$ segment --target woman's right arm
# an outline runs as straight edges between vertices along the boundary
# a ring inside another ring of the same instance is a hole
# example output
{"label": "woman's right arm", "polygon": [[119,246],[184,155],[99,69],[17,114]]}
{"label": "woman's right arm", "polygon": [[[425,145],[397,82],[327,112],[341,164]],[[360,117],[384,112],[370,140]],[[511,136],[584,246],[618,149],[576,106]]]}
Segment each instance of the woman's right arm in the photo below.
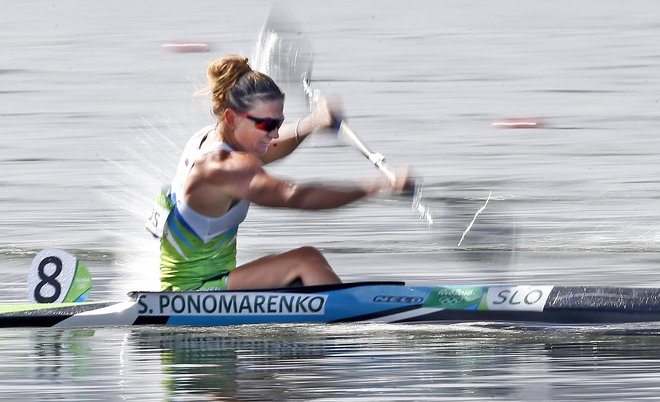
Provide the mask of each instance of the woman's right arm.
{"label": "woman's right arm", "polygon": [[262,170],[253,177],[245,198],[259,205],[274,207],[281,207],[312,210],[330,209],[340,207],[370,195],[383,191],[387,188],[384,182],[378,181],[365,182],[349,186],[324,185],[320,184],[297,184],[271,176]]}
{"label": "woman's right arm", "polygon": [[362,181],[349,186],[298,184],[269,175],[261,166],[259,161],[255,157],[248,155],[231,155],[243,159],[238,168],[227,174],[228,172],[220,173],[224,176],[221,180],[223,187],[231,198],[245,199],[253,203],[264,206],[314,210],[337,208],[371,195],[382,192],[391,193],[404,192],[410,184],[407,171],[398,173],[396,183],[392,185],[383,178]]}

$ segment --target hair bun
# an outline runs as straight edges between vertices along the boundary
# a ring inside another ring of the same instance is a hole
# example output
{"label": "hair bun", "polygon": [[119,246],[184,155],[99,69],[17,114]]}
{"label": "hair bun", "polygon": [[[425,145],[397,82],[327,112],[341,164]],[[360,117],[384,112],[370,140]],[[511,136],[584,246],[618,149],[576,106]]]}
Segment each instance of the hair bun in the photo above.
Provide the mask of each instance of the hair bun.
{"label": "hair bun", "polygon": [[239,111],[247,111],[257,101],[284,100],[284,93],[270,77],[251,68],[245,56],[231,55],[213,61],[208,67],[207,72],[209,83],[208,87],[213,101],[213,114],[221,119],[225,109],[229,108]]}
{"label": "hair bun", "polygon": [[214,113],[217,114],[222,108],[229,93],[241,76],[252,71],[247,58],[243,56],[231,55],[213,61],[209,66],[207,72],[209,83],[209,88],[214,100]]}
{"label": "hair bun", "polygon": [[237,80],[241,75],[252,70],[248,62],[248,58],[243,56],[231,55],[215,60],[209,65],[207,74],[211,84],[219,80],[234,78]]}

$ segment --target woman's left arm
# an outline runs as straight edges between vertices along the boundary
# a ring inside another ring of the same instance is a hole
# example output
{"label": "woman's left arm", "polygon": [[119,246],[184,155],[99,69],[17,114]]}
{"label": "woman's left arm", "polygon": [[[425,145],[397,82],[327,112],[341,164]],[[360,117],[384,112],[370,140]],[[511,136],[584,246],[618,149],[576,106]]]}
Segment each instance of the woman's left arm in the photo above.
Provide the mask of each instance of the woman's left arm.
{"label": "woman's left arm", "polygon": [[265,164],[284,158],[296,149],[309,135],[318,130],[332,127],[336,121],[340,120],[340,106],[336,103],[330,103],[323,97],[317,105],[313,112],[291,124],[283,125],[279,130],[279,138],[272,141],[266,154],[259,158]]}

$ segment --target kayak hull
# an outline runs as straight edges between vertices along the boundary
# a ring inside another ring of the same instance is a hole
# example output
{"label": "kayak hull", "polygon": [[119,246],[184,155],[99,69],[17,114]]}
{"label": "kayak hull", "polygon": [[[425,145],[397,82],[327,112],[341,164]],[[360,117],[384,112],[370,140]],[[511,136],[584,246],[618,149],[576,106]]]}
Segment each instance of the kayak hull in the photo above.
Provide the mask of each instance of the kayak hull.
{"label": "kayak hull", "polygon": [[543,325],[587,325],[660,321],[660,288],[531,285],[459,286],[409,286],[399,282],[357,282],[336,285],[240,291],[190,292],[131,292],[129,301],[50,304],[4,305],[0,307],[0,327],[81,327],[155,325],[182,326],[212,326],[277,323],[328,323],[351,322],[418,323],[490,322],[538,324]]}

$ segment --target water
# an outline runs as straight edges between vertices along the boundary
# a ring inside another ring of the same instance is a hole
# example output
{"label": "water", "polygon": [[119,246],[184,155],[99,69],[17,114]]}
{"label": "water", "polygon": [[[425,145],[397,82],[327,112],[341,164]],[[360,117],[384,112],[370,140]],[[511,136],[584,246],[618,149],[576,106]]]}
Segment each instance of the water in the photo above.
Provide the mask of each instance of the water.
{"label": "water", "polygon": [[[240,233],[239,258],[242,262],[307,243],[321,248],[344,280],[401,280],[411,283],[503,283],[660,285],[660,236],[658,138],[660,79],[658,4],[652,1],[539,1],[531,3],[500,0],[487,2],[457,1],[286,3],[302,19],[315,51],[314,82],[326,93],[340,94],[353,130],[397,167],[408,164],[424,179],[426,200],[436,217],[432,228],[419,221],[405,200],[372,199],[337,211],[317,213],[253,208]],[[5,55],[0,63],[0,189],[1,302],[25,301],[25,269],[41,247],[61,247],[85,260],[95,280],[93,300],[122,299],[127,290],[157,288],[157,247],[142,228],[155,190],[171,176],[182,145],[193,131],[210,122],[208,100],[192,95],[205,84],[205,65],[216,56],[232,53],[250,54],[271,3],[200,1],[168,5],[151,1],[95,4],[79,1],[6,3],[0,16],[0,41]],[[0,398],[43,400],[370,399],[401,400],[553,400],[654,399],[660,392],[657,385],[659,350],[656,326],[539,330],[473,325],[408,327],[373,325],[285,326],[191,329],[0,330],[3,361]],[[272,173],[302,181],[339,180],[378,174],[358,153],[337,143],[330,135],[317,134],[289,159],[269,168]],[[531,130],[494,129],[490,124],[505,117],[541,117],[545,127]],[[161,45],[186,40],[209,43],[210,53],[171,53]],[[301,103],[292,93],[286,113],[294,121],[302,112]],[[458,247],[462,234],[492,191],[491,200]]]}

